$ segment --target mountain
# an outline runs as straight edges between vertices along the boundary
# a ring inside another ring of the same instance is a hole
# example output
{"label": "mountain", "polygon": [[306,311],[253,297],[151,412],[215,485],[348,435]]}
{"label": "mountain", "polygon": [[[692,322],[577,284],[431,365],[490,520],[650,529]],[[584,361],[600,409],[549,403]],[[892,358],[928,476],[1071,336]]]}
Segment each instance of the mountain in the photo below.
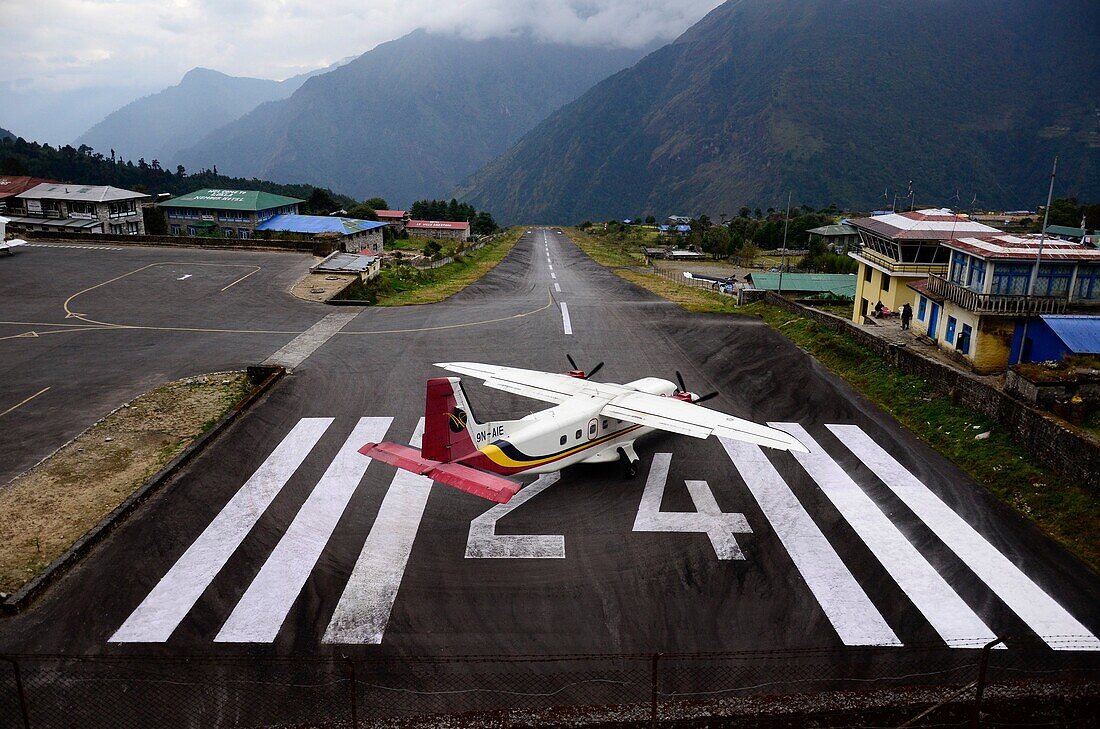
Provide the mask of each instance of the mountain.
{"label": "mountain", "polygon": [[0,140],[15,139],[17,138],[13,133],[6,129],[0,127]]}
{"label": "mountain", "polygon": [[287,98],[309,78],[320,71],[300,75],[281,81],[232,76],[205,68],[195,68],[185,74],[179,84],[136,100],[111,113],[80,136],[74,144],[89,146],[99,150],[114,150],[120,156],[134,160],[139,158],[156,159],[164,166],[174,165],[178,150],[192,145],[214,130],[239,118],[262,103]]}
{"label": "mountain", "polygon": [[903,196],[911,179],[917,206],[1033,208],[1044,201],[1052,158],[1060,153],[1057,195],[1100,196],[1100,48],[1092,37],[1100,24],[1100,3],[1090,0],[789,0],[729,0],[668,45],[598,85],[542,122],[507,152],[459,186],[454,194],[505,221],[606,219],[643,214],[735,214],[742,205],[783,208],[790,190],[795,203],[865,210],[884,206],[883,190]]}
{"label": "mountain", "polygon": [[575,98],[595,82],[635,62],[644,51],[579,47],[535,42],[525,38],[471,40],[419,31],[378,46],[342,67],[310,79],[287,100],[264,104],[235,122],[217,130],[178,156],[186,167],[214,167],[228,174],[283,180],[300,180],[337,189],[362,197],[378,195],[395,205],[406,206],[416,199],[439,196],[507,148],[554,109]]}

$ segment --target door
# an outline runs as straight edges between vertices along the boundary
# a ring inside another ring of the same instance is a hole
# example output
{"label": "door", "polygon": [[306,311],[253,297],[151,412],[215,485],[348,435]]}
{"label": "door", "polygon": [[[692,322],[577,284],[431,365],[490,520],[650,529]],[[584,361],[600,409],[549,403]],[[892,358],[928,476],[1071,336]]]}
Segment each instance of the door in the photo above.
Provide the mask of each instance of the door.
{"label": "door", "polygon": [[928,336],[934,340],[938,339],[936,330],[938,322],[938,316],[940,308],[938,304],[934,302],[931,302],[931,311],[929,316],[928,331]]}

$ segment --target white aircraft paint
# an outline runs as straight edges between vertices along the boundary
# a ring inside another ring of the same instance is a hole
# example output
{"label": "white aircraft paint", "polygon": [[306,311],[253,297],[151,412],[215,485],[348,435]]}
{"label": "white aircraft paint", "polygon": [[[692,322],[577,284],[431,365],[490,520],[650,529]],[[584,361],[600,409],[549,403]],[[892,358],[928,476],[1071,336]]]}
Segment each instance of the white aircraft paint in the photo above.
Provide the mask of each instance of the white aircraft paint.
{"label": "white aircraft paint", "polygon": [[768,423],[772,427],[790,433],[809,449],[810,453],[793,453],[796,458],[910,599],[949,646],[964,648],[979,648],[997,637],[949,585],[872,500],[821,447],[799,423]]}
{"label": "white aircraft paint", "polygon": [[111,638],[109,642],[162,642],[166,641],[259,519],[333,421],[333,418],[302,418],[244,484]]}
{"label": "white aircraft paint", "polygon": [[845,645],[898,646],[902,644],[785,482],[765,455],[759,446],[723,437],[719,440],[786,549],[803,578]]}
{"label": "white aircraft paint", "polygon": [[389,417],[363,417],[359,421],[235,608],[215,638],[215,642],[269,642],[273,641],[363,477],[371,460],[357,452],[365,442],[376,442],[383,439],[393,420]]}
{"label": "white aircraft paint", "polygon": [[841,442],[858,457],[1012,610],[1054,650],[1100,650],[1100,640],[1065,610],[926,486],[860,429],[852,425],[827,425]]}
{"label": "white aircraft paint", "polygon": [[[431,479],[402,470],[398,470],[383,500],[378,513],[324,635],[323,642],[344,644],[353,643],[381,644],[433,483]],[[424,419],[420,418],[409,444],[420,448],[424,429]]]}
{"label": "white aircraft paint", "polygon": [[512,558],[565,559],[565,543],[563,535],[496,535],[497,522],[561,479],[559,471],[540,475],[536,481],[522,489],[506,503],[495,505],[483,514],[471,521],[465,555],[466,558]]}
{"label": "white aircraft paint", "polygon": [[564,333],[567,335],[571,335],[572,331],[570,318],[566,302],[561,302],[561,308],[563,321]]}
{"label": "white aircraft paint", "polygon": [[721,512],[707,481],[685,481],[697,512],[662,512],[660,509],[671,463],[672,453],[655,453],[632,530],[636,532],[669,532],[706,533],[719,560],[745,559],[742,551],[733,534],[752,532],[743,514]]}

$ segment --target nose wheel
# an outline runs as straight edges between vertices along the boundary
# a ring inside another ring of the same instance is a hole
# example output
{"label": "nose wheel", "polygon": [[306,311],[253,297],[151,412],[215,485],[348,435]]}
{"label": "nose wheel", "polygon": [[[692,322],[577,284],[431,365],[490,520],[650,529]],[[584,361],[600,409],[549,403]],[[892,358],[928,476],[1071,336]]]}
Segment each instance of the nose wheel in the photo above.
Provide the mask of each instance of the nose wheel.
{"label": "nose wheel", "polygon": [[638,475],[640,466],[640,460],[634,450],[632,445],[618,447],[618,452],[625,469],[625,478],[632,479]]}

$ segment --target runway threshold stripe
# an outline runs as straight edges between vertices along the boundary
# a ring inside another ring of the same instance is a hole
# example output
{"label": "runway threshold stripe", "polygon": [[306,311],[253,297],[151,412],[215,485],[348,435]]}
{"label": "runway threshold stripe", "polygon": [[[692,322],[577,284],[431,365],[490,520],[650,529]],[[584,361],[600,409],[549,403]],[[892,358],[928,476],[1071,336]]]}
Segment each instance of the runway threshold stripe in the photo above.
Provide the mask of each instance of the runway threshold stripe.
{"label": "runway threshold stripe", "polygon": [[791,434],[810,450],[809,454],[793,453],[795,457],[909,598],[948,645],[963,648],[978,648],[993,640],[996,636],[909,541],[868,495],[862,490],[798,423],[768,423],[773,427]]}
{"label": "runway threshold stripe", "polygon": [[163,642],[167,640],[300,465],[333,421],[333,418],[303,418],[291,430],[257,470],[243,485],[111,638],[109,642]]}
{"label": "runway threshold stripe", "polygon": [[[380,509],[324,635],[323,642],[338,644],[381,644],[412,549],[433,483],[431,479],[402,470],[398,470],[382,502]],[[421,418],[409,443],[419,448],[423,436],[424,422]]]}
{"label": "runway threshold stripe", "polygon": [[299,366],[314,352],[330,339],[352,320],[358,316],[359,311],[341,311],[326,315],[307,330],[293,339],[265,360],[262,364],[283,366],[290,370]]}
{"label": "runway threshold stripe", "polygon": [[350,435],[237,605],[216,637],[215,642],[273,642],[363,477],[371,460],[357,451],[367,442],[376,442],[383,439],[393,420],[389,417],[365,417],[360,419]]}
{"label": "runway threshold stripe", "polygon": [[759,446],[727,438],[718,438],[819,604],[845,645],[901,646],[900,641]]}
{"label": "runway threshold stripe", "polygon": [[560,306],[561,308],[563,322],[564,332],[567,335],[572,335],[571,321],[566,302],[561,302]]}
{"label": "runway threshold stripe", "polygon": [[855,425],[827,425],[841,442],[867,465],[898,497],[913,512],[1015,613],[1054,650],[1100,650],[1100,640],[1053,599],[917,478]]}

